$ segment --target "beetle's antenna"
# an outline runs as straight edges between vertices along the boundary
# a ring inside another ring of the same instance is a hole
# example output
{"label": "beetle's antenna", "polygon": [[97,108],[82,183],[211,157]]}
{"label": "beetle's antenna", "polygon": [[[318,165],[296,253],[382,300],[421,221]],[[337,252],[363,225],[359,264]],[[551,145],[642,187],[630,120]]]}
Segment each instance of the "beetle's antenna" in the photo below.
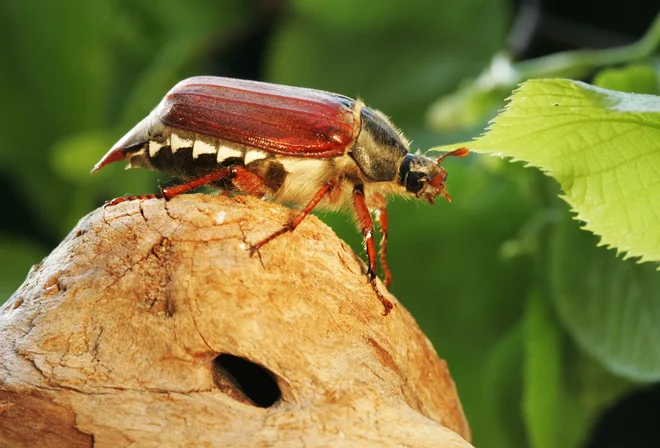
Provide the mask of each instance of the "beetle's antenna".
{"label": "beetle's antenna", "polygon": [[465,157],[469,155],[469,151],[467,147],[462,147],[457,149],[450,152],[444,154],[438,158],[437,162],[438,166],[446,157],[451,156],[461,157]]}

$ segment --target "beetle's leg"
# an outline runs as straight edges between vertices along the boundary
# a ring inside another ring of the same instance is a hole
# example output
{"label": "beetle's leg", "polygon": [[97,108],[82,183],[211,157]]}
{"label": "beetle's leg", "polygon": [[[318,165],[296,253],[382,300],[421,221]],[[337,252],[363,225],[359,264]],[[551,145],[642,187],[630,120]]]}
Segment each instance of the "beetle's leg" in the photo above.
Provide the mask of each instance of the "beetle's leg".
{"label": "beetle's leg", "polygon": [[251,256],[266,244],[282,234],[293,231],[304,219],[305,217],[309,215],[319,202],[337,186],[337,181],[330,181],[319,190],[312,199],[298,214],[292,221],[281,229],[255,244],[251,246],[250,251]]}
{"label": "beetle's leg", "polygon": [[238,191],[251,195],[260,197],[265,195],[270,192],[263,178],[242,166],[233,166],[230,168],[231,172],[231,182]]}
{"label": "beetle's leg", "polygon": [[212,183],[217,182],[231,175],[231,170],[227,168],[223,168],[200,177],[186,183],[167,188],[161,188],[161,196],[167,200],[171,199],[174,197]]}
{"label": "beetle's leg", "polygon": [[216,182],[226,177],[231,174],[230,170],[226,168],[223,168],[190,181],[183,184],[167,188],[161,188],[161,193],[136,196],[125,196],[117,198],[107,203],[107,206],[113,206],[126,201],[137,199],[145,199],[162,198],[169,200],[178,195],[198,188],[211,183]]}
{"label": "beetle's leg", "polygon": [[374,230],[374,226],[373,221],[365,200],[364,187],[361,185],[355,185],[352,196],[357,219],[363,235],[368,257],[368,268],[367,275],[368,279],[371,284],[374,291],[385,308],[384,315],[387,315],[393,307],[392,303],[384,297],[377,287],[376,281],[377,277],[376,275],[377,261],[375,245],[373,236]]}
{"label": "beetle's leg", "polygon": [[360,229],[363,235],[367,253],[368,261],[368,268],[367,275],[370,282],[375,281],[377,272],[376,251],[373,235],[374,231],[374,226],[369,209],[366,204],[364,192],[364,187],[361,185],[355,185],[353,192],[353,202]]}
{"label": "beetle's leg", "polygon": [[130,195],[118,197],[107,202],[103,205],[106,207],[114,206],[123,202],[134,200],[142,200],[158,198],[163,197],[159,194],[145,194],[147,195],[128,196]]}
{"label": "beetle's leg", "polygon": [[377,206],[375,213],[377,215],[379,222],[381,231],[380,250],[380,259],[384,277],[384,284],[387,289],[391,283],[392,279],[391,271],[388,266],[386,257],[388,241],[388,218],[386,206],[386,200],[384,196],[379,193],[374,193],[372,199],[372,200]]}

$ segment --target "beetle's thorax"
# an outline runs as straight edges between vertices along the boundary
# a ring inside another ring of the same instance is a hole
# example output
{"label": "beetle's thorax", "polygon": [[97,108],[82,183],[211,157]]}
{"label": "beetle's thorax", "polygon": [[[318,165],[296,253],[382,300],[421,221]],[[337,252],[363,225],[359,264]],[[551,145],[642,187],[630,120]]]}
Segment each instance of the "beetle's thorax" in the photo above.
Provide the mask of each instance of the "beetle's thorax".
{"label": "beetle's thorax", "polygon": [[360,129],[355,143],[348,153],[360,169],[367,180],[374,182],[394,182],[397,178],[400,164],[408,152],[409,144],[403,136],[389,121],[383,114],[363,106],[359,101],[356,105],[356,113],[359,113],[360,123]]}

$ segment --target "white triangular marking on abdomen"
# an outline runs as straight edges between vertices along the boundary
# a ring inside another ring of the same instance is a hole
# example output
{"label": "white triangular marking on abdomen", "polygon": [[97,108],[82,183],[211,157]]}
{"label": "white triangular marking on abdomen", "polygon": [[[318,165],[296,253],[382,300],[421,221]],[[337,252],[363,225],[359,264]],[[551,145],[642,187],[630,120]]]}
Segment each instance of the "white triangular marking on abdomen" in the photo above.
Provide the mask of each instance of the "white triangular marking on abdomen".
{"label": "white triangular marking on abdomen", "polygon": [[171,138],[171,149],[172,153],[176,153],[179,149],[186,148],[193,148],[193,139],[185,139],[175,133],[172,133]]}
{"label": "white triangular marking on abdomen", "polygon": [[243,152],[239,150],[226,146],[219,146],[217,150],[217,163],[220,164],[227,159],[232,158],[243,158]]}
{"label": "white triangular marking on abdomen", "polygon": [[150,140],[148,144],[149,154],[150,157],[154,157],[165,145],[165,144]]}
{"label": "white triangular marking on abdomen", "polygon": [[194,143],[193,148],[193,159],[198,158],[200,154],[216,154],[216,150],[215,146],[201,140],[197,139]]}
{"label": "white triangular marking on abdomen", "polygon": [[268,157],[268,153],[262,151],[254,150],[248,150],[245,156],[244,163],[246,165],[253,161],[263,159]]}

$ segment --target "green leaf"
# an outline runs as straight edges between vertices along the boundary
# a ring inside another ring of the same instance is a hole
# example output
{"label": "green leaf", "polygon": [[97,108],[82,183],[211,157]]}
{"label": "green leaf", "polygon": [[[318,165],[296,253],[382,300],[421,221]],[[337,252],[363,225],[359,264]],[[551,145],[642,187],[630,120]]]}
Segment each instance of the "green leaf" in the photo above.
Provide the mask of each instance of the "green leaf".
{"label": "green leaf", "polygon": [[634,384],[616,377],[611,374],[568,340],[558,322],[551,303],[537,292],[532,292],[524,318],[524,336],[525,346],[523,408],[530,446],[534,448],[575,447],[582,446],[598,416],[625,393],[635,388]]}
{"label": "green leaf", "polygon": [[494,346],[489,351],[485,365],[482,392],[484,398],[481,412],[485,424],[481,431],[488,435],[488,448],[497,448],[521,447],[526,445],[526,436],[521,411],[522,389],[524,352],[525,344],[523,326],[519,321],[510,330],[507,334],[500,338]]}
{"label": "green leaf", "polygon": [[564,192],[563,197],[577,213],[577,219],[585,222],[584,228],[602,237],[601,244],[609,246],[645,261],[660,261],[660,181],[660,98],[649,95],[629,94],[597,88],[581,82],[557,79],[553,80],[534,80],[524,83],[513,95],[508,106],[494,121],[486,134],[467,144],[474,151],[510,157],[540,168],[559,182]]}
{"label": "green leaf", "polygon": [[566,217],[558,226],[555,236],[552,240],[550,270],[555,302],[561,319],[568,330],[582,348],[598,360],[611,371],[627,378],[639,381],[656,381],[660,379],[660,281],[660,275],[655,264],[638,264],[631,260],[624,261],[616,257],[614,253],[596,245],[596,237],[580,230],[575,222]]}
{"label": "green leaf", "polygon": [[525,333],[526,351],[524,369],[524,390],[523,407],[530,440],[532,448],[552,448],[562,446],[568,446],[561,440],[560,421],[559,415],[563,410],[563,381],[561,376],[562,356],[561,336],[559,328],[553,322],[550,309],[547,302],[537,294],[532,294],[528,306],[525,322]]}
{"label": "green leaf", "polygon": [[620,68],[607,68],[596,75],[593,80],[593,84],[599,87],[626,92],[648,94],[654,94],[656,95],[660,93],[660,85],[656,74],[654,70],[650,65],[638,64],[633,64],[628,66]]}
{"label": "green leaf", "polygon": [[603,411],[612,407],[619,400],[627,394],[637,389],[646,387],[638,383],[634,383],[615,375],[608,370],[599,362],[571,343],[567,355],[564,359],[563,366],[566,371],[568,396],[575,400],[584,414],[584,419],[580,418],[580,426],[576,430],[586,436],[589,432],[590,428]]}

